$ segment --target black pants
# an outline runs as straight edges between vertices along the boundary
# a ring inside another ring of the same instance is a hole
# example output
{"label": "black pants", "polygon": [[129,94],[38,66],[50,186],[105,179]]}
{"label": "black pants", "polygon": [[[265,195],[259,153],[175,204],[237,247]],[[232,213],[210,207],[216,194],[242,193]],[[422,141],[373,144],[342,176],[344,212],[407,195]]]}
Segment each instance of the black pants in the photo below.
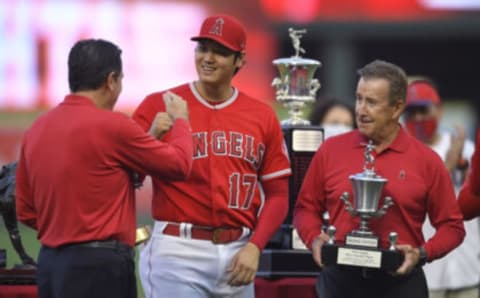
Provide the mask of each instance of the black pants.
{"label": "black pants", "polygon": [[37,281],[39,298],[111,298],[137,298],[135,271],[135,267],[131,249],[118,249],[102,248],[80,247],[75,245],[71,245],[63,248],[55,249],[42,246],[38,258]]}
{"label": "black pants", "polygon": [[331,266],[323,268],[317,280],[317,291],[318,297],[325,298],[428,298],[428,292],[427,285],[424,273],[421,268],[414,269],[409,275],[403,276],[393,276],[383,271],[372,269],[365,269],[358,267]]}

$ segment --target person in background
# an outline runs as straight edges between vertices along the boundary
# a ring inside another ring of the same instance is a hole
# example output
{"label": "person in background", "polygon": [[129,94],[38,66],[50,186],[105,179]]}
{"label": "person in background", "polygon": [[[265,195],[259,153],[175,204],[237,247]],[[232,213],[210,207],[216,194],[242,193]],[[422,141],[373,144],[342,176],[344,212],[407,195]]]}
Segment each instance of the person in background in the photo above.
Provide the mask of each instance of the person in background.
{"label": "person in background", "polygon": [[471,165],[471,169],[464,184],[461,189],[458,200],[460,208],[464,216],[465,220],[469,220],[474,219],[480,216],[480,128],[477,132],[476,145],[475,150],[473,155]]}
{"label": "person in background", "polygon": [[[407,87],[407,76],[401,68],[389,62],[375,60],[357,71],[360,76],[357,86],[355,111],[358,129],[326,140],[319,148],[309,166],[295,205],[293,222],[306,246],[311,249],[314,260],[322,269],[319,275],[317,286],[318,297],[341,298],[342,297],[367,298],[373,297],[392,298],[408,297],[423,298],[428,297],[427,283],[422,268],[423,264],[441,258],[461,243],[465,234],[462,217],[456,201],[453,187],[449,174],[438,155],[424,144],[410,135],[401,127],[399,120],[404,109]],[[337,228],[335,238],[343,242],[347,233],[359,228],[359,218],[350,216],[340,198],[344,192],[353,193],[352,186],[348,177],[362,171],[365,161],[365,145],[372,141],[374,146],[373,155],[376,174],[388,179],[382,191],[381,197],[390,196],[394,203],[384,216],[370,221],[368,226],[379,238],[380,247],[387,250],[389,246],[388,234],[392,231],[398,232],[397,250],[404,255],[404,261],[395,272],[386,272],[382,270],[351,266],[323,266],[321,258],[322,245],[330,238],[322,229],[323,222],[322,213],[329,210],[331,224]],[[425,241],[421,228],[427,214],[437,229],[434,237]]]}
{"label": "person in background", "polygon": [[112,111],[122,89],[123,74],[120,48],[108,41],[97,39],[80,40],[71,48],[68,58],[68,79],[71,92],[59,105],[36,120],[23,138],[16,176],[16,208],[18,220],[38,231],[38,237],[42,245],[38,257],[37,284],[39,297],[98,298],[133,298],[137,296],[133,252],[136,224],[133,173],[148,174],[165,179],[184,180],[189,175],[192,164],[192,142],[186,101],[169,93],[164,96],[167,114],[157,114],[150,131],[157,138],[169,129],[171,136],[169,143],[161,142],[145,132],[126,115]]}
{"label": "person in background", "polygon": [[319,98],[315,103],[310,114],[309,119],[312,125],[319,125],[324,128],[325,138],[326,139],[333,136],[344,133],[356,128],[354,110],[352,106],[345,102],[334,97]]}
{"label": "person in background", "polygon": [[[184,182],[176,182],[153,179],[152,215],[155,221],[152,237],[140,254],[139,270],[146,297],[254,297],[253,282],[258,268],[261,251],[285,219],[288,209],[288,180],[291,170],[279,120],[269,104],[250,97],[232,85],[233,76],[245,65],[246,45],[246,32],[244,26],[234,17],[227,15],[215,15],[206,18],[200,27],[199,34],[190,39],[197,43],[194,55],[198,79],[170,89],[185,98],[189,105],[194,143],[194,160],[191,176]],[[157,92],[147,96],[134,113],[133,118],[146,130],[150,127],[154,114],[164,110],[162,98],[163,92]]]}
{"label": "person in background", "polygon": [[[426,144],[436,152],[444,162],[452,178],[456,194],[459,192],[470,164],[474,148],[474,143],[466,138],[464,129],[458,125],[453,132],[439,129],[443,114],[443,109],[438,91],[432,82],[426,79],[410,81],[408,88],[405,113],[404,114],[405,125],[408,131],[418,139]],[[480,222],[478,218],[464,223],[467,236],[460,246],[442,259],[426,265],[424,269],[430,293],[430,298],[479,298],[480,266],[480,232],[479,228]],[[436,233],[428,218],[423,227],[424,238],[429,239]]]}

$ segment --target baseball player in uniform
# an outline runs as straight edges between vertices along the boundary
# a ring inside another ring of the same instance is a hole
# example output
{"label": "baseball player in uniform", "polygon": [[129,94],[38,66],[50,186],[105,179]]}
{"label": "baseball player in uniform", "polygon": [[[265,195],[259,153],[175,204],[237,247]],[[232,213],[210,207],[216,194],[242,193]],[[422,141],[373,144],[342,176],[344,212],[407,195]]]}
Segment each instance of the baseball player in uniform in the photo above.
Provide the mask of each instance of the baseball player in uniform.
{"label": "baseball player in uniform", "polygon": [[[202,24],[199,35],[191,38],[198,43],[195,52],[195,62],[198,75],[198,81],[184,84],[169,90],[185,99],[189,106],[193,143],[193,163],[192,172],[188,180],[183,182],[167,182],[153,177],[153,189],[152,212],[155,221],[152,237],[140,254],[139,270],[146,297],[254,297],[253,281],[255,276],[261,251],[285,218],[288,207],[288,180],[291,170],[278,119],[269,105],[252,98],[232,86],[231,82],[234,75],[245,63],[246,34],[243,25],[230,15],[209,16]],[[132,116],[146,131],[150,126],[154,115],[164,110],[163,91],[147,96]],[[167,133],[164,137],[165,142],[171,136]]]}

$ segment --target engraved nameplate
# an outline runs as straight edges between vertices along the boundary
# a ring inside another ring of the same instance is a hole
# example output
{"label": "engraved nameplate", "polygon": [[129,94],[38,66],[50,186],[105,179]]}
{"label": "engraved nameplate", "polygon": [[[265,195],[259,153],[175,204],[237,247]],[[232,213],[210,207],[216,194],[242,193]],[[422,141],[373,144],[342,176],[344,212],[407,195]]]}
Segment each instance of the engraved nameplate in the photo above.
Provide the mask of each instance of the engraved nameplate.
{"label": "engraved nameplate", "polygon": [[307,250],[307,248],[299,236],[299,235],[296,229],[292,229],[292,248],[298,250]]}
{"label": "engraved nameplate", "polygon": [[316,152],[323,140],[323,132],[320,130],[294,130],[292,133],[292,149],[295,153],[297,151],[310,152]]}
{"label": "engraved nameplate", "polygon": [[346,238],[346,243],[347,245],[358,246],[374,248],[378,248],[378,238],[370,237],[362,237],[347,235]]}
{"label": "engraved nameplate", "polygon": [[372,251],[356,249],[348,248],[343,248],[339,247],[338,250],[337,260],[337,264],[357,266],[375,268],[381,268],[381,251]]}

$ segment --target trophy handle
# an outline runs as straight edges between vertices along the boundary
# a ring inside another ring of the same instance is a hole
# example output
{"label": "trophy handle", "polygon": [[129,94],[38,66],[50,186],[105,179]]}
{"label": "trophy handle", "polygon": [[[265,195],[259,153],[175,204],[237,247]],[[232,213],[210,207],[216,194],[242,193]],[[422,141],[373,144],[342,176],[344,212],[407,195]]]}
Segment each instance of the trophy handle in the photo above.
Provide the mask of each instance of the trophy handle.
{"label": "trophy handle", "polygon": [[309,90],[310,96],[315,97],[316,95],[316,93],[321,86],[321,85],[317,79],[313,79],[310,84],[310,92]]}
{"label": "trophy handle", "polygon": [[349,200],[349,196],[348,192],[344,192],[341,196],[340,198],[345,204],[346,205],[345,210],[351,214],[352,216],[356,216],[358,214],[353,207]]}
{"label": "trophy handle", "polygon": [[394,205],[392,198],[389,196],[388,195],[385,199],[383,206],[378,211],[373,214],[374,217],[380,217],[386,214],[387,209],[393,205]]}

